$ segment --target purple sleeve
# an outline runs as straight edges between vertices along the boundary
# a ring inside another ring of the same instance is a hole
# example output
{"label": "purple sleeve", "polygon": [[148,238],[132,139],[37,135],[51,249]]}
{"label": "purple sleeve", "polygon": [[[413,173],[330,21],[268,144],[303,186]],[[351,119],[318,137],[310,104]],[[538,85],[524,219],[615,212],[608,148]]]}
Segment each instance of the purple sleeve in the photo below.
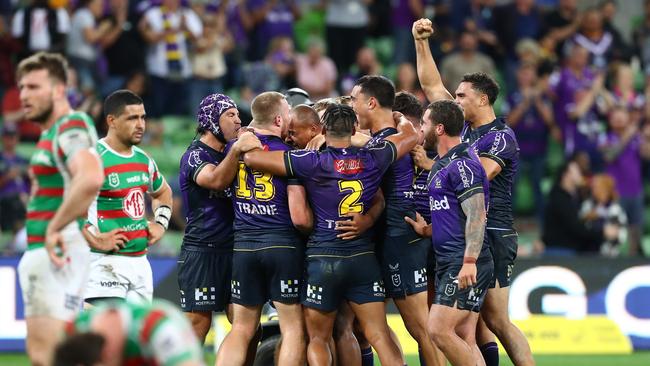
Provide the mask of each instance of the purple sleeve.
{"label": "purple sleeve", "polygon": [[392,142],[387,140],[383,140],[378,144],[368,149],[370,153],[375,158],[375,164],[379,167],[381,167],[383,171],[387,170],[390,166],[396,159],[397,155],[397,151],[395,146]]}
{"label": "purple sleeve", "polygon": [[219,162],[213,161],[209,154],[205,151],[201,149],[195,149],[190,152],[184,157],[185,161],[180,162],[183,166],[180,168],[187,171],[187,177],[192,181],[196,183],[196,178],[202,169],[206,166],[210,164],[218,165]]}
{"label": "purple sleeve", "polygon": [[476,161],[467,159],[457,159],[452,162],[450,168],[448,177],[459,202],[462,202],[466,199],[478,193],[484,193],[483,182],[485,177],[485,173],[480,163]]}
{"label": "purple sleeve", "polygon": [[517,143],[511,135],[505,131],[499,131],[497,132],[491,133],[483,137],[478,144],[479,157],[486,157],[492,159],[502,168],[506,166],[508,161],[516,160],[518,149]]}
{"label": "purple sleeve", "polygon": [[317,164],[318,156],[316,151],[308,150],[293,150],[285,152],[284,157],[285,166],[286,168],[288,177],[295,177],[304,180],[308,180],[314,173],[314,168]]}

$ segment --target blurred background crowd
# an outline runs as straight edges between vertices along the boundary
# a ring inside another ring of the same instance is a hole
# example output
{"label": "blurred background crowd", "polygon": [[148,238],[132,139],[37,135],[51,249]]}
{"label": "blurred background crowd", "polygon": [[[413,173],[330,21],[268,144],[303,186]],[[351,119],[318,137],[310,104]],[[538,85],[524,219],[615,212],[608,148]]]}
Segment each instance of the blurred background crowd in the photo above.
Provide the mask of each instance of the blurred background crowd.
{"label": "blurred background crowd", "polygon": [[[494,110],[505,117],[516,133],[521,151],[521,162],[514,196],[521,255],[572,255],[585,252],[610,256],[650,255],[650,213],[644,202],[650,202],[650,90],[650,1],[530,0],[49,0],[0,0],[0,94],[1,106],[0,197],[0,252],[10,254],[23,250],[25,205],[29,191],[27,160],[41,131],[38,124],[23,119],[13,68],[23,58],[41,49],[65,54],[70,62],[69,98],[74,107],[94,117],[101,136],[105,131],[101,101],[109,92],[125,87],[143,96],[149,121],[144,149],[152,155],[177,194],[178,159],[195,134],[194,116],[200,100],[209,93],[225,92],[238,102],[244,125],[250,121],[249,103],[259,92],[300,87],[309,93],[312,100],[348,94],[356,78],[369,74],[383,74],[395,81],[396,89],[411,92],[427,103],[417,81],[411,25],[418,17],[432,18],[436,32],[429,43],[448,90],[454,91],[464,72],[484,71],[494,76],[503,88]],[[174,254],[179,246],[185,219],[180,201],[176,199],[172,226],[177,235],[166,235],[158,254]]]}

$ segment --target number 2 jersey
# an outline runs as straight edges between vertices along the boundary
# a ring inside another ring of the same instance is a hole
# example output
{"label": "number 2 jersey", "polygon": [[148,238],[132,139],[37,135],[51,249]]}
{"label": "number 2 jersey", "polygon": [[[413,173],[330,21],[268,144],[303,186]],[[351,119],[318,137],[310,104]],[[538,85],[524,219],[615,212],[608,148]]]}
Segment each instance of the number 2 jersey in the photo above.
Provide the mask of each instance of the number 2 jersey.
{"label": "number 2 jersey", "polygon": [[311,254],[324,249],[346,251],[350,254],[374,250],[374,245],[371,239],[371,234],[367,232],[352,240],[343,240],[336,237],[342,232],[336,230],[335,221],[349,220],[348,213],[365,213],[370,209],[374,197],[381,183],[384,173],[396,159],[397,152],[393,143],[389,141],[381,141],[368,148],[338,148],[328,147],[323,151],[296,150],[285,153],[285,165],[289,175],[300,179],[306,190],[315,218],[315,225],[307,246],[307,253]]}
{"label": "number 2 jersey", "polygon": [[148,226],[145,214],[145,193],[155,193],[163,187],[164,179],[152,158],[137,146],[132,146],[131,155],[123,155],[113,150],[102,138],[97,145],[97,150],[103,162],[105,178],[98,197],[88,210],[88,223],[102,232],[108,232],[114,229],[121,229],[128,240],[124,248],[111,254],[138,256],[146,254],[148,245]]}
{"label": "number 2 jersey", "polygon": [[[82,112],[73,112],[60,118],[48,129],[42,132],[30,161],[30,172],[33,178],[32,193],[27,207],[26,226],[28,250],[43,247],[46,229],[48,224],[61,204],[69,186],[71,175],[67,167],[68,160],[81,150],[94,148],[97,142],[97,135],[93,121],[88,115]],[[81,230],[84,220],[80,219],[68,225],[64,230],[76,232],[81,236]]]}
{"label": "number 2 jersey", "polygon": [[113,311],[117,312],[121,321],[121,327],[124,332],[125,341],[122,355],[112,355],[123,359],[121,365],[160,365],[169,366],[180,365],[186,362],[191,362],[204,365],[202,350],[189,322],[172,304],[157,299],[153,304],[138,304],[123,302],[104,302],[80,313],[75,321],[66,329],[69,335],[93,331],[93,321],[104,314]]}

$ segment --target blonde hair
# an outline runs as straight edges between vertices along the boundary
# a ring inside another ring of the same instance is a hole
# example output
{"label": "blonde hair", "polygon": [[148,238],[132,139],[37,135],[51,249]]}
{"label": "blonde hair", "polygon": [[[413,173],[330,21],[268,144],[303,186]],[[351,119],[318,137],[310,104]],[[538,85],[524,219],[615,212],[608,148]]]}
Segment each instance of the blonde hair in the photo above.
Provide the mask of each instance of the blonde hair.
{"label": "blonde hair", "polygon": [[281,101],[286,99],[283,94],[273,91],[263,92],[254,98],[251,104],[251,112],[253,119],[252,124],[261,127],[270,125],[272,123],[276,116],[280,115]]}

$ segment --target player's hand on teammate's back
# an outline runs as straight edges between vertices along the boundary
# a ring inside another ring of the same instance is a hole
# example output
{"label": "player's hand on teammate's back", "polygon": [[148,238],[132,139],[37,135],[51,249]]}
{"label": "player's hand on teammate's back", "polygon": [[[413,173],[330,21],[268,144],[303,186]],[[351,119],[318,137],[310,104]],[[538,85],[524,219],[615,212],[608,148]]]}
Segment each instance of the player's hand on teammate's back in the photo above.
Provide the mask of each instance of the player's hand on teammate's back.
{"label": "player's hand on teammate's back", "polygon": [[154,244],[161,239],[164,234],[165,230],[165,228],[161,225],[157,223],[148,222],[148,230],[147,228],[148,236],[148,244],[149,246]]}
{"label": "player's hand on teammate's back", "polygon": [[411,155],[415,164],[418,168],[423,169],[429,171],[431,170],[435,162],[427,156],[426,151],[422,145],[416,145],[411,151]]}
{"label": "player's hand on teammate's back", "polygon": [[413,37],[417,40],[423,40],[429,38],[434,32],[433,28],[432,23],[429,19],[422,18],[414,22],[412,27],[412,31]]}
{"label": "player's hand on teammate's back", "polygon": [[371,217],[360,213],[349,213],[346,215],[352,219],[348,220],[336,221],[335,230],[343,232],[339,234],[338,233],[337,237],[344,240],[349,240],[357,238],[360,235],[373,226],[374,222]]}
{"label": "player's hand on teammate's back", "polygon": [[325,136],[321,134],[318,134],[312,138],[307,145],[305,149],[310,150],[319,150],[325,143]]}
{"label": "player's hand on teammate's back", "polygon": [[67,254],[67,249],[65,244],[63,240],[63,237],[59,231],[51,231],[47,230],[45,238],[45,247],[47,251],[51,261],[54,265],[60,268],[64,266],[68,259]]}
{"label": "player's hand on teammate's back", "polygon": [[117,251],[124,248],[128,239],[121,228],[117,228],[108,232],[102,233],[95,235],[95,242],[90,246],[97,250],[106,252]]}
{"label": "player's hand on teammate's back", "polygon": [[467,287],[470,287],[476,284],[477,280],[477,268],[475,263],[464,263],[458,275],[458,285],[461,290]]}
{"label": "player's hand on teammate's back", "polygon": [[416,233],[420,236],[425,237],[431,237],[431,229],[430,224],[428,224],[420,214],[416,212],[416,220],[414,220],[409,217],[408,216],[404,217],[405,221],[411,225]]}
{"label": "player's hand on teammate's back", "polygon": [[263,149],[260,141],[254,133],[247,131],[240,135],[236,143],[241,153],[245,153],[252,150],[257,149]]}

